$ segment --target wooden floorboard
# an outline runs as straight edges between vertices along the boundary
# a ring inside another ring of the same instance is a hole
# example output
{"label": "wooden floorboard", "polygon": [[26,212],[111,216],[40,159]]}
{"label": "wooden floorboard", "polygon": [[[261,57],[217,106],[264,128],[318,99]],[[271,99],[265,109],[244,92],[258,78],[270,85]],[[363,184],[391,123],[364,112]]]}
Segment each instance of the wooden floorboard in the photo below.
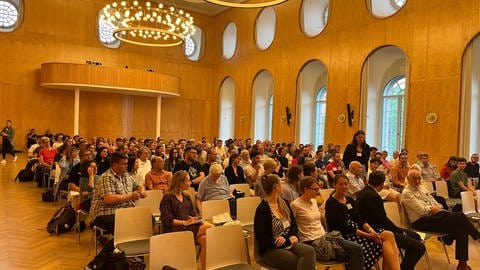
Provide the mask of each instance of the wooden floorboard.
{"label": "wooden floorboard", "polygon": [[[15,183],[13,180],[17,172],[25,166],[26,158],[24,154],[20,154],[17,162],[13,163],[10,156],[6,165],[0,165],[0,270],[46,269],[44,270],[56,269],[75,270],[84,269],[85,265],[93,258],[94,250],[91,240],[91,230],[89,229],[81,233],[81,243],[78,244],[76,234],[72,231],[56,236],[50,236],[46,230],[46,225],[56,209],[54,203],[41,202],[41,195],[44,190],[40,188],[34,188],[32,182]],[[441,244],[435,238],[426,242],[432,265],[432,269],[452,270],[456,269],[456,262],[454,258],[454,245],[447,247],[452,264],[447,263]],[[469,263],[473,269],[480,269],[480,245],[470,240],[470,259]],[[428,269],[424,258],[417,265],[416,269]],[[337,266],[332,269],[342,269]],[[89,246],[91,251],[89,256]]]}

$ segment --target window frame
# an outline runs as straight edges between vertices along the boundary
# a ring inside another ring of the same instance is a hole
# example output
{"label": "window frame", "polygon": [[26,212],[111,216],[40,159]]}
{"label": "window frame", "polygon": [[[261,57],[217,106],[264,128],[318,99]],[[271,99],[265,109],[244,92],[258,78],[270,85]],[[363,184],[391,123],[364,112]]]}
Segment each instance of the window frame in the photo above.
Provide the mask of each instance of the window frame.
{"label": "window frame", "polygon": [[[314,99],[315,104],[314,119],[315,126],[313,130],[314,134],[313,133],[314,144],[317,145],[324,144],[325,140],[326,120],[327,98],[327,94],[328,94],[327,90],[326,85],[323,85],[315,92]],[[322,113],[320,108],[324,107],[323,120],[319,120],[324,124],[318,122],[320,117]],[[323,124],[323,130],[321,129]],[[321,136],[319,136],[321,132]]]}
{"label": "window frame", "polygon": [[[405,126],[406,100],[406,94],[407,89],[406,84],[406,76],[400,75],[392,78],[386,83],[381,94],[381,110],[379,111],[381,114],[380,120],[381,124],[381,129],[380,140],[381,148],[386,150],[389,152],[393,152],[393,150],[398,150],[402,148],[405,140],[404,136],[405,130]],[[386,133],[385,127],[386,125],[385,120],[386,114],[385,109],[386,105],[385,103],[389,100],[397,100],[397,108],[395,109],[396,117],[396,128],[397,132],[396,139],[396,149],[388,149],[388,140],[385,139]],[[388,94],[387,91],[391,91],[396,85],[404,92],[401,94]],[[399,82],[403,80],[403,90]],[[401,113],[398,111],[401,110]]]}
{"label": "window frame", "polygon": [[17,30],[22,23],[23,22],[24,10],[24,4],[23,0],[0,0],[0,3],[5,3],[10,5],[14,7],[17,14],[16,13],[16,18],[14,23],[8,26],[0,26],[0,33],[8,33]]}

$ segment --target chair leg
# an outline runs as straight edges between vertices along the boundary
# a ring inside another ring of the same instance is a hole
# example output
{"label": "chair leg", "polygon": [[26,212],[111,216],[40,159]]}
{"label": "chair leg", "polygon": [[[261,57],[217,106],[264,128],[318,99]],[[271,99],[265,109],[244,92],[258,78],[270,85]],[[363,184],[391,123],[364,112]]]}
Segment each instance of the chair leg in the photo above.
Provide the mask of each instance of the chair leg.
{"label": "chair leg", "polygon": [[77,224],[78,240],[78,244],[80,244],[80,236],[81,232],[80,223],[80,211],[77,210]]}
{"label": "chair leg", "polygon": [[443,248],[446,256],[447,258],[448,264],[451,264],[447,250],[446,245],[443,241],[441,241],[442,243]]}

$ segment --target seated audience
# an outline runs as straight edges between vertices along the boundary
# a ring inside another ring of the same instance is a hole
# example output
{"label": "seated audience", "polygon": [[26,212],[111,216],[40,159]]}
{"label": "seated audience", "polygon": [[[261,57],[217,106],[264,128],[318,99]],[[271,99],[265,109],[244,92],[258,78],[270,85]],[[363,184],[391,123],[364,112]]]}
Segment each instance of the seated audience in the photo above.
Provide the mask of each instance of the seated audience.
{"label": "seated audience", "polygon": [[480,169],[479,162],[478,164],[479,158],[478,153],[475,153],[471,155],[471,160],[468,162],[467,162],[465,170],[464,170],[467,174],[469,178],[477,179],[477,182],[480,175]]}
{"label": "seated audience", "polygon": [[455,156],[450,156],[446,164],[444,165],[443,166],[440,173],[442,179],[445,180],[449,180],[453,171],[455,171],[457,167],[457,157]]}
{"label": "seated audience", "polygon": [[347,196],[349,196],[355,199],[356,199],[358,193],[365,187],[365,183],[363,178],[364,176],[364,172],[363,167],[361,163],[357,161],[351,161],[349,166],[349,170],[346,175],[349,179],[348,185]]}
{"label": "seated audience", "polygon": [[361,245],[363,252],[365,269],[370,269],[378,260],[381,254],[383,257],[383,269],[400,269],[400,263],[398,257],[398,249],[392,232],[384,230],[375,230],[358,214],[354,199],[345,195],[348,189],[348,177],[342,174],[335,175],[334,184],[335,192],[329,197],[326,203],[326,217],[328,226],[330,230],[337,230],[341,232],[342,236],[346,239],[357,243]]}
{"label": "seated audience", "polygon": [[241,161],[239,164],[241,168],[242,167],[245,172],[246,170],[246,168],[251,164],[250,157],[250,152],[246,149],[242,149],[240,153]]}
{"label": "seated audience", "polygon": [[464,214],[460,212],[450,212],[444,209],[429,193],[426,189],[421,186],[421,175],[418,170],[413,169],[408,170],[408,184],[402,194],[402,203],[410,221],[413,229],[436,232],[448,233],[449,235],[445,240],[447,243],[455,240],[455,257],[459,262],[457,268],[459,270],[465,270],[472,269],[467,265],[468,257],[468,237],[471,236],[475,241],[480,242],[480,234]]}
{"label": "seated audience", "polygon": [[245,167],[244,168],[245,173],[247,181],[249,184],[250,188],[254,188],[257,183],[259,180],[264,174],[264,168],[262,164],[260,163],[261,157],[260,153],[257,151],[253,151],[250,155],[251,161],[251,163]]}
{"label": "seated audience", "polygon": [[234,208],[235,201],[233,197],[232,191],[230,189],[227,178],[222,174],[223,170],[222,165],[216,163],[210,166],[210,171],[208,176],[200,183],[197,194],[197,208],[201,213],[202,201],[215,200],[232,199],[233,203],[230,204],[230,208],[233,216],[235,213],[232,208]]}
{"label": "seated audience", "polygon": [[333,183],[334,181],[335,175],[340,174],[344,174],[345,172],[342,159],[340,153],[333,151],[332,154],[332,159],[331,161],[326,167],[328,181],[328,185],[329,187],[333,187]]}
{"label": "seated audience", "polygon": [[283,187],[282,196],[283,199],[290,203],[295,200],[300,196],[299,182],[300,180],[303,176],[303,167],[299,165],[294,165],[289,168],[287,175],[287,180],[282,183]]}
{"label": "seated audience", "polygon": [[457,158],[457,169],[451,174],[450,181],[451,185],[450,186],[450,192],[449,196],[453,198],[459,198],[461,197],[460,193],[463,191],[471,191],[475,196],[475,187],[473,187],[468,178],[468,174],[464,171],[466,166],[466,159],[462,157],[458,157],[460,158]]}
{"label": "seated audience", "polygon": [[181,162],[181,158],[180,157],[177,149],[173,148],[171,148],[169,152],[168,158],[165,161],[164,168],[166,171],[173,172],[176,165],[180,163]]}
{"label": "seated audience", "polygon": [[97,173],[98,175],[102,175],[105,172],[110,168],[110,159],[108,149],[107,147],[99,147],[97,151],[97,152],[96,156],[94,160],[97,165]]}
{"label": "seated audience", "polygon": [[371,227],[377,230],[382,229],[389,230],[394,234],[395,240],[399,248],[405,250],[404,254],[401,265],[400,264],[402,270],[414,270],[416,264],[425,252],[425,247],[421,240],[420,236],[416,233],[410,230],[400,228],[388,218],[381,198],[378,193],[379,191],[383,190],[385,180],[385,176],[381,171],[377,171],[370,174],[368,181],[368,185],[362,190],[358,194],[356,201],[359,213]]}
{"label": "seated audience", "polygon": [[187,171],[189,175],[192,186],[197,191],[200,183],[205,177],[201,164],[196,160],[197,152],[196,148],[188,145],[185,149],[185,159],[183,160],[175,166],[174,173],[181,170]]}
{"label": "seated audience", "polygon": [[91,203],[93,196],[95,186],[98,181],[99,177],[97,174],[97,168],[95,162],[88,160],[81,164],[81,175],[80,179],[79,198],[79,208],[84,211],[89,212],[91,207]]}
{"label": "seated audience", "polygon": [[315,255],[314,247],[298,242],[298,231],[295,219],[289,206],[281,197],[282,189],[282,185],[280,179],[277,175],[271,174],[270,175],[262,177],[261,184],[265,193],[265,197],[258,206],[255,213],[254,222],[255,239],[259,247],[259,252],[264,263],[276,269],[284,270],[312,270],[316,268]]}
{"label": "seated audience", "polygon": [[229,164],[230,165],[225,168],[225,175],[227,178],[230,185],[246,183],[245,176],[243,168],[239,165],[241,161],[241,158],[239,154],[235,153],[229,157]]}
{"label": "seated audience", "polygon": [[421,162],[419,165],[421,169],[422,178],[423,180],[432,181],[440,180],[440,175],[437,174],[435,166],[431,165],[429,159],[429,155],[426,153],[424,153],[421,158]]}
{"label": "seated audience", "polygon": [[182,170],[177,172],[173,175],[171,183],[167,191],[164,195],[160,205],[161,216],[161,220],[166,232],[187,231],[192,231],[196,242],[200,244],[201,260],[203,269],[206,269],[205,265],[206,253],[206,230],[212,226],[210,223],[202,222],[198,217],[194,205],[193,199],[184,192],[190,188],[191,182],[188,173]]}
{"label": "seated audience", "polygon": [[158,156],[154,156],[151,161],[152,170],[146,174],[145,179],[145,183],[146,189],[153,190],[160,190],[164,193],[166,191],[170,182],[172,175],[171,173],[164,170],[164,163],[162,158]]}
{"label": "seated audience", "polygon": [[152,167],[151,162],[149,159],[150,154],[149,150],[145,147],[143,147],[139,149],[137,153],[137,157],[139,165],[138,166],[137,173],[140,177],[138,178],[142,181],[138,183],[144,185],[146,174],[151,171]]}
{"label": "seated audience", "polygon": [[209,169],[212,164],[218,163],[218,155],[215,147],[211,147],[207,152],[207,156],[205,162],[202,166],[202,169],[206,177],[209,173]]}
{"label": "seated audience", "polygon": [[146,197],[146,195],[144,187],[137,184],[128,174],[126,170],[127,168],[128,160],[127,156],[119,152],[113,152],[111,159],[111,167],[103,174],[101,176],[95,188],[90,211],[90,217],[94,224],[108,231],[112,234],[114,233],[115,215],[115,210],[121,208],[133,207],[135,205],[134,201]]}
{"label": "seated audience", "polygon": [[390,174],[393,186],[393,188],[399,192],[400,192],[404,189],[405,185],[406,178],[409,167],[408,161],[408,157],[406,153],[402,153],[399,155],[399,159],[396,165],[391,169]]}
{"label": "seated audience", "polygon": [[300,242],[313,246],[316,251],[316,260],[326,260],[347,261],[346,268],[350,270],[363,270],[364,268],[362,247],[357,243],[346,240],[341,237],[330,235],[336,239],[332,240],[342,248],[340,249],[334,249],[329,252],[325,248],[328,242],[332,242],[326,236],[326,232],[321,222],[321,215],[315,199],[318,194],[320,187],[317,180],[312,177],[308,176],[301,179],[299,184],[302,195],[291,203],[291,207],[298,226],[299,236]]}

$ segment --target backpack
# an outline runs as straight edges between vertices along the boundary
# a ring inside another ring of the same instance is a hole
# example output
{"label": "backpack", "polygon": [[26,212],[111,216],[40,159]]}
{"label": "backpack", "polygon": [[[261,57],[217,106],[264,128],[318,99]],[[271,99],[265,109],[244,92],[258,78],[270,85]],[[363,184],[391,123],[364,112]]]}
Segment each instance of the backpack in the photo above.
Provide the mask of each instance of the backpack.
{"label": "backpack", "polygon": [[85,268],[85,270],[129,270],[129,265],[125,256],[124,252],[115,253],[111,251],[106,251],[102,250]]}
{"label": "backpack", "polygon": [[15,178],[14,180],[17,181],[21,182],[28,181],[33,181],[35,173],[35,169],[37,165],[40,162],[36,159],[30,159],[27,163],[25,168],[19,171],[19,172]]}
{"label": "backpack", "polygon": [[57,235],[61,233],[69,231],[74,225],[76,221],[76,213],[70,203],[67,203],[66,205],[58,209],[55,213],[50,221],[48,222],[47,227],[47,231],[50,233],[54,233]]}

